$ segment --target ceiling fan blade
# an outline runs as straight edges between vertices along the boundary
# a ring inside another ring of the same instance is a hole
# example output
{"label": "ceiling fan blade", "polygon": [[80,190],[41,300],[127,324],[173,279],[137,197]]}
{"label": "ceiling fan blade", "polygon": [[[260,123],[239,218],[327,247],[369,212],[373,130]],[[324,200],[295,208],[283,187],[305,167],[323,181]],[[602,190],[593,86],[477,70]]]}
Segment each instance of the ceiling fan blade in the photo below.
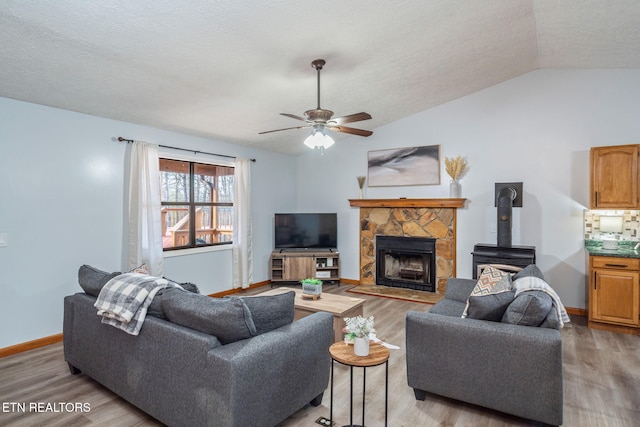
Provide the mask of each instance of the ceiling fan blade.
{"label": "ceiling fan blade", "polygon": [[267,131],[259,132],[259,134],[265,134],[269,133],[282,131],[289,130],[299,129],[306,128],[310,128],[311,126],[312,125],[307,125],[305,126],[301,126],[285,128]]}
{"label": "ceiling fan blade", "polygon": [[358,113],[345,116],[335,118],[330,120],[330,122],[332,125],[334,121],[336,125],[339,125],[366,120],[372,119],[371,115],[365,112]]}
{"label": "ceiling fan blade", "polygon": [[308,121],[307,119],[293,114],[285,113],[280,113],[281,115],[292,118],[298,120],[306,122]]}
{"label": "ceiling fan blade", "polygon": [[359,129],[343,126],[328,126],[326,127],[330,130],[339,132],[352,134],[360,136],[367,137],[373,134],[373,132],[371,131]]}

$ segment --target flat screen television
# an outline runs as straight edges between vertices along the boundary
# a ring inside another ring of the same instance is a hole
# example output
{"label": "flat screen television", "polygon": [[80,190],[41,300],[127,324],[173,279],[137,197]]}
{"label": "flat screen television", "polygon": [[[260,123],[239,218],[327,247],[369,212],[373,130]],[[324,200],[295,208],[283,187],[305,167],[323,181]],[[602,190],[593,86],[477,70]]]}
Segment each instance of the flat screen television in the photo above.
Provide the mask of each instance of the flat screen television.
{"label": "flat screen television", "polygon": [[275,249],[303,250],[308,249],[333,249],[337,248],[337,213],[276,213],[274,223],[275,239]]}

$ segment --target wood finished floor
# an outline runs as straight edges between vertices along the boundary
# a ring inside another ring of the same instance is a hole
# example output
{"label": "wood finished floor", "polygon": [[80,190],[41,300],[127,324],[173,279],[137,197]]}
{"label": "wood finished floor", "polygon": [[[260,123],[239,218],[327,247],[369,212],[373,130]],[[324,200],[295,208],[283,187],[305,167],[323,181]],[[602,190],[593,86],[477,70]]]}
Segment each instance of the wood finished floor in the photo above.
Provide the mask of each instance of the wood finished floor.
{"label": "wood finished floor", "polygon": [[[0,359],[0,426],[81,426],[85,425],[106,426],[152,426],[161,424],[84,375],[71,376],[64,361],[62,343]],[[588,329],[584,318],[572,316],[572,323],[562,330],[564,366],[564,426],[640,426],[640,337]],[[404,317],[408,310],[426,310],[430,305],[365,295],[357,295],[366,299],[364,315],[375,315],[379,338],[400,346],[400,350],[392,350],[389,363],[389,426],[492,426],[530,426],[536,423],[430,394],[424,402],[416,401],[411,390],[406,383],[406,373],[404,343]],[[382,426],[384,417],[384,366],[367,369],[366,382],[366,425],[371,427]],[[349,424],[349,368],[335,363],[334,417],[338,425]],[[66,402],[90,403],[90,412],[56,413],[23,413],[11,410],[6,405],[11,402],[41,402],[47,403]],[[328,417],[330,393],[328,388],[319,407],[307,406],[283,422],[279,427],[317,426],[314,421],[321,416]],[[362,368],[354,371],[355,392],[354,423],[360,423],[361,411],[359,404],[361,400]],[[354,296],[345,292],[350,286],[327,285],[323,291]],[[254,295],[267,288],[250,291]]]}

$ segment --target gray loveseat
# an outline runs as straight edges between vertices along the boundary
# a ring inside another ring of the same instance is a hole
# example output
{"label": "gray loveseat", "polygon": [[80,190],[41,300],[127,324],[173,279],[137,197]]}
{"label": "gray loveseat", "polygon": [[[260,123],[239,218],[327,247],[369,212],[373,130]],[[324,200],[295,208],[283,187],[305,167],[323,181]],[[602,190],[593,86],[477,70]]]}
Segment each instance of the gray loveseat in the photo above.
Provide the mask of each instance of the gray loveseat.
{"label": "gray loveseat", "polygon": [[[328,350],[333,338],[333,317],[327,313],[317,313],[293,322],[293,297],[283,305],[283,299],[255,299],[239,305],[251,308],[255,325],[254,336],[223,344],[217,337],[155,316],[147,316],[139,335],[134,336],[102,323],[93,304],[97,298],[84,292],[64,298],[64,355],[73,374],[84,373],[161,422],[171,426],[206,426],[255,427],[274,426],[308,404],[319,405],[329,380],[330,360]],[[198,305],[214,298],[181,292],[182,301],[177,309],[165,303],[176,296],[168,292],[159,299],[171,318],[196,300]],[[274,316],[269,306],[285,312],[285,316]],[[277,317],[286,317],[285,325],[279,327]]]}
{"label": "gray loveseat", "polygon": [[[553,425],[562,425],[563,415],[562,345],[560,330],[548,327],[536,327],[470,318],[461,318],[468,298],[476,284],[475,280],[454,278],[448,280],[444,299],[435,305],[427,312],[408,311],[406,318],[406,357],[408,385],[414,389],[416,399],[424,401],[427,392]],[[553,310],[545,321],[547,326],[557,324],[557,316]]]}

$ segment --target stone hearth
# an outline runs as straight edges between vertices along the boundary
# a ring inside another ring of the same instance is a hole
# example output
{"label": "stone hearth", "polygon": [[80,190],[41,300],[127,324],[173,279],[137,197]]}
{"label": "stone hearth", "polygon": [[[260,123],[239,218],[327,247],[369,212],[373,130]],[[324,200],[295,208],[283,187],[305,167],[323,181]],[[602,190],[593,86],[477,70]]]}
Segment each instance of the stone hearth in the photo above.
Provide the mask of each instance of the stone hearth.
{"label": "stone hearth", "polygon": [[464,206],[466,199],[354,199],[350,201],[351,206],[360,207],[360,284],[375,284],[375,235],[418,237],[430,237],[436,239],[436,293],[443,295],[445,291],[447,278],[456,276],[456,209]]}

